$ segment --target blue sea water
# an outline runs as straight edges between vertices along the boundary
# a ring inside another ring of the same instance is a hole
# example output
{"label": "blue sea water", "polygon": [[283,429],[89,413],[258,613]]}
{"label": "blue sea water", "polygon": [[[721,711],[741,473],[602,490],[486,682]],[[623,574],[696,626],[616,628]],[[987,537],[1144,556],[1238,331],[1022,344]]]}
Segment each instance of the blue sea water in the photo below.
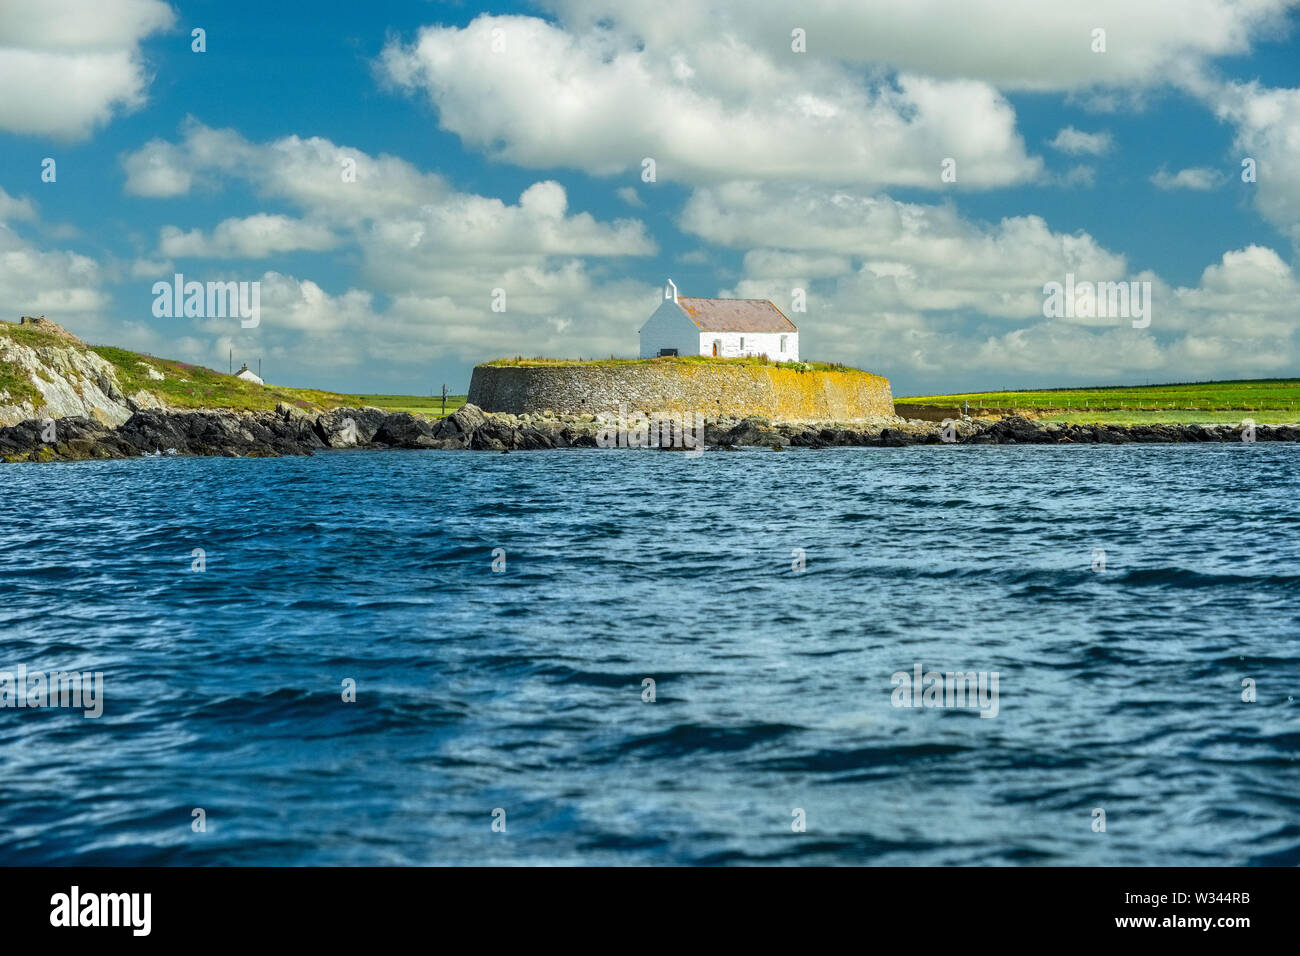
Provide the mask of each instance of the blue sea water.
{"label": "blue sea water", "polygon": [[[102,671],[105,709],[97,720],[70,709],[0,709],[0,862],[7,864],[1300,864],[1300,482],[1295,444],[934,448],[681,454],[595,449],[528,453],[340,452],[274,460],[172,459],[10,466],[0,506],[0,669]],[[999,673],[997,717],[960,707],[894,707],[892,674],[922,670]],[[356,701],[343,701],[344,680],[356,681]],[[1241,699],[1249,677],[1258,700]]]}

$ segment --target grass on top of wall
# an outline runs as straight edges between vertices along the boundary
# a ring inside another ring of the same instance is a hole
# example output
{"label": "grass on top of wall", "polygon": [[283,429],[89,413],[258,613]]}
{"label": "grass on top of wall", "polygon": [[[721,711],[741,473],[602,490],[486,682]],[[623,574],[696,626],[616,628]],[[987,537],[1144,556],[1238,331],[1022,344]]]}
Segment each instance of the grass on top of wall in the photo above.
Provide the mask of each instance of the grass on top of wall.
{"label": "grass on top of wall", "polygon": [[667,356],[644,359],[636,358],[578,359],[570,358],[527,357],[502,358],[481,364],[491,367],[594,367],[607,368],[641,366],[665,367],[677,365],[703,365],[783,368],[804,372],[809,371],[829,371],[862,374],[869,374],[860,369],[838,363],[815,362],[787,362],[775,361],[762,356],[737,358],[728,358],[689,355],[685,356]]}

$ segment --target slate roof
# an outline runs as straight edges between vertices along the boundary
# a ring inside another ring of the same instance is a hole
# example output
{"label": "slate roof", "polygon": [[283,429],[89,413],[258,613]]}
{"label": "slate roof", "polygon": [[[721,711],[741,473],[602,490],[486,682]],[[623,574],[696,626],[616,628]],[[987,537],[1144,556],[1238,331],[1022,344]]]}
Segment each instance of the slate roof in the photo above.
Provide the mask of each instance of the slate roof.
{"label": "slate roof", "polygon": [[679,296],[676,301],[702,332],[729,332],[782,333],[797,332],[797,327],[768,299],[724,299],[700,298]]}

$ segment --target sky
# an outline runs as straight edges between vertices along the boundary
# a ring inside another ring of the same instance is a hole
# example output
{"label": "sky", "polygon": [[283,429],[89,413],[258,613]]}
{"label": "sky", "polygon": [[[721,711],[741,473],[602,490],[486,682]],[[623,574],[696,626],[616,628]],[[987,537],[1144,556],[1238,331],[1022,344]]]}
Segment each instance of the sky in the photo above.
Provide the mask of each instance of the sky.
{"label": "sky", "polygon": [[[896,394],[1300,376],[1300,76],[1296,0],[1094,0],[1087,4],[998,0],[880,0],[777,2],[554,0],[526,4],[73,0],[0,0],[0,318],[45,314],[95,344],[111,344],[220,369],[247,362],[275,384],[380,393],[465,392],[473,365],[498,357],[635,357],[638,331],[672,277],[682,295],[769,298],[799,326],[801,358],[851,364],[890,377]],[[190,282],[258,282],[261,319],[251,328],[234,316],[156,316],[154,285],[180,273]],[[1150,322],[1123,315],[1045,315],[1045,285],[1149,281]]]}

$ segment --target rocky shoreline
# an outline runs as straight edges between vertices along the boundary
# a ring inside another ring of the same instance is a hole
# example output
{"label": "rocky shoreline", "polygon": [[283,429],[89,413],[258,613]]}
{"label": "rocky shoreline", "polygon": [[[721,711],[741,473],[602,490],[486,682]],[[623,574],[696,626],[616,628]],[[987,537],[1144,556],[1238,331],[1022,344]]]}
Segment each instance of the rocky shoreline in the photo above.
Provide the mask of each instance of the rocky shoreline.
{"label": "rocky shoreline", "polygon": [[[182,411],[143,408],[115,427],[84,417],[31,420],[0,429],[0,462],[72,461],[166,455],[248,457],[306,455],[329,449],[464,449],[496,452],[575,447],[597,447],[601,424],[591,415],[494,415],[468,404],[441,421],[373,408],[336,409],[313,413],[282,404],[273,411],[241,412],[226,410]],[[758,416],[742,419],[709,419],[703,429],[707,449],[766,448],[897,447],[920,444],[1106,444],[1244,441],[1241,425],[1072,425],[1044,423],[1014,416],[997,420],[964,418],[945,427],[939,423],[891,418],[870,422],[824,423],[771,422]],[[1300,424],[1254,426],[1255,441],[1300,441]]]}

